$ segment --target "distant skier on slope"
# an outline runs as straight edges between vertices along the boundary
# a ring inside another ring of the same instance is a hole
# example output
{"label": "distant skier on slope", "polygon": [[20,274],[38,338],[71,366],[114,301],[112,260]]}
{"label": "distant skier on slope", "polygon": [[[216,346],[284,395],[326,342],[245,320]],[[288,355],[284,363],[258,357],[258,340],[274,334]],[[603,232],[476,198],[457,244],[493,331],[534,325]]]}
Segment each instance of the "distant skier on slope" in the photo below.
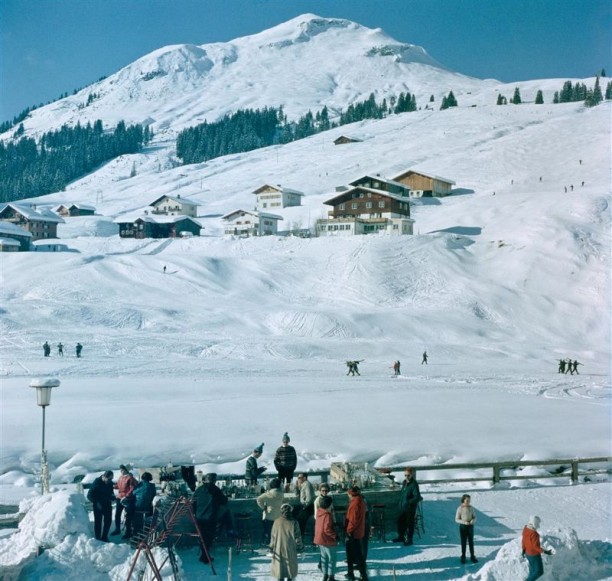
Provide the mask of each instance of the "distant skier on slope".
{"label": "distant skier on slope", "polygon": [[558,373],[565,374],[566,370],[566,361],[562,359],[560,359],[559,362]]}
{"label": "distant skier on slope", "polygon": [[424,364],[428,364],[428,356],[426,351],[424,351],[422,355],[422,360],[421,365]]}

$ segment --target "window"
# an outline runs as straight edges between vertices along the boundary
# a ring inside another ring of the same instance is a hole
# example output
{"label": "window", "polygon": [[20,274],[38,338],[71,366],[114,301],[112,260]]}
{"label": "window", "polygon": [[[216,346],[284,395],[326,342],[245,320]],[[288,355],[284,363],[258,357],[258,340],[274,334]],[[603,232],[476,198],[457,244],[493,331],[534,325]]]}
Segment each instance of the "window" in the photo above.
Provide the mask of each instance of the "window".
{"label": "window", "polygon": [[367,195],[368,198],[371,198],[372,196],[371,192],[368,192]]}
{"label": "window", "polygon": [[339,206],[339,208],[340,210],[344,210],[345,208],[345,203],[341,203]]}
{"label": "window", "polygon": [[324,231],[326,230],[326,226],[325,225],[321,225],[320,227],[320,231]]}
{"label": "window", "polygon": [[358,208],[358,204],[356,203],[352,203],[351,205],[352,209],[356,209]]}
{"label": "window", "polygon": [[385,201],[379,201],[378,204],[379,208],[384,208],[385,206]]}
{"label": "window", "polygon": [[364,198],[364,193],[360,193],[359,196],[359,198]]}
{"label": "window", "polygon": [[366,208],[370,209],[371,207],[372,209],[372,202],[366,202]]}

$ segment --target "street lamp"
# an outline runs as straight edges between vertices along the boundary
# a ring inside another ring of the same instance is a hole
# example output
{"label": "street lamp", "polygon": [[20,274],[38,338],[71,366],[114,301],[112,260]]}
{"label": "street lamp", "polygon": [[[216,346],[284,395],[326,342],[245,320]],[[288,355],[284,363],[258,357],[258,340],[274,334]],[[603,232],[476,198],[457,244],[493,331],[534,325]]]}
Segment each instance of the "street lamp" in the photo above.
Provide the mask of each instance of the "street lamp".
{"label": "street lamp", "polygon": [[42,437],[41,460],[41,491],[43,495],[49,493],[49,469],[47,461],[47,452],[45,448],[45,408],[50,405],[52,389],[60,385],[60,380],[53,378],[35,378],[30,383],[30,387],[36,388],[37,392],[37,405],[42,407]]}

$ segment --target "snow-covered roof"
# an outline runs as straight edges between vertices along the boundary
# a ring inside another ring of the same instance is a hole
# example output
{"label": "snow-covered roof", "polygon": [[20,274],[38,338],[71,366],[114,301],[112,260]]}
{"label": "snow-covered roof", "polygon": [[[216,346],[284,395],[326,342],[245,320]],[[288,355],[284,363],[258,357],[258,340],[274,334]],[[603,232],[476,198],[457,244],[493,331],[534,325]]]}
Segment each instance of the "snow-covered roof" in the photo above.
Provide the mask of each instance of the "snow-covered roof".
{"label": "snow-covered roof", "polygon": [[65,208],[69,209],[73,208],[85,210],[95,211],[97,209],[93,206],[84,204],[77,203],[74,203],[70,204],[62,204],[53,209],[58,212],[61,208]]}
{"label": "snow-covered roof", "polygon": [[20,246],[20,242],[12,238],[0,237],[0,246]]}
{"label": "snow-covered roof", "polygon": [[322,203],[329,205],[333,205],[333,202],[341,198],[352,199],[352,193],[357,191],[361,191],[373,193],[404,202],[408,202],[408,197],[388,192],[388,191],[365,187],[366,186],[357,186],[338,193],[333,197]]}
{"label": "snow-covered roof", "polygon": [[397,180],[402,178],[411,173],[417,174],[450,184],[455,185],[456,181],[434,174],[418,170],[412,168],[405,170],[397,175],[394,179]]}
{"label": "snow-covered roof", "polygon": [[353,186],[357,186],[359,182],[365,179],[369,179],[373,181],[383,182],[403,189],[410,189],[406,184],[396,181],[392,179],[385,178],[379,175],[366,174],[349,183],[349,185]]}
{"label": "snow-covered roof", "polygon": [[304,196],[303,192],[290,188],[285,187],[278,185],[265,184],[253,191],[253,194],[259,194],[263,190],[267,188],[271,188],[280,192],[284,193],[288,193],[296,195]]}
{"label": "snow-covered roof", "polygon": [[168,199],[183,205],[193,206],[197,206],[201,205],[197,202],[177,196],[173,196],[165,194],[153,201],[150,205],[154,206],[163,200]]}
{"label": "snow-covered roof", "polygon": [[150,214],[144,214],[141,212],[126,214],[116,218],[113,222],[117,224],[133,223],[139,220],[143,222],[160,224],[177,223],[183,221],[188,220],[203,228],[203,227],[200,221],[189,216],[183,215]]}
{"label": "snow-covered roof", "polygon": [[0,221],[0,234],[11,234],[26,237],[32,237],[32,234],[28,231],[10,222]]}
{"label": "snow-covered roof", "polygon": [[250,215],[254,217],[265,218],[279,220],[283,220],[283,217],[275,214],[265,213],[266,212],[249,211],[240,209],[236,209],[222,216],[221,219],[225,220],[229,220],[233,216],[238,213]]}
{"label": "snow-covered roof", "polygon": [[28,220],[33,220],[60,223],[65,223],[65,221],[50,210],[46,208],[36,209],[30,205],[11,203],[5,203],[0,206],[0,213],[4,211],[7,207],[11,207],[14,211],[19,213]]}

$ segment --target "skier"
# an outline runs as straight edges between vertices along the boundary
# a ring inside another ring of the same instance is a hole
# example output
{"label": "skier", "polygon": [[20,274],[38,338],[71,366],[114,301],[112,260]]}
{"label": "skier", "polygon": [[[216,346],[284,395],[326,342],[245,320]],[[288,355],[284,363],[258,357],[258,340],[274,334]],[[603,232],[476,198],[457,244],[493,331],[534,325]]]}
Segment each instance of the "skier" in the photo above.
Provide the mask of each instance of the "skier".
{"label": "skier", "polygon": [[565,374],[566,368],[566,364],[565,360],[561,359],[559,361],[558,373],[560,373]]}
{"label": "skier", "polygon": [[81,357],[82,348],[83,348],[82,344],[78,343],[77,342],[75,349],[76,353],[76,357],[79,358]]}
{"label": "skier", "polygon": [[355,374],[360,375],[358,368],[358,364],[364,360],[354,360],[352,361],[347,361],[346,363],[348,367],[348,370],[347,375],[351,374],[352,375],[354,376]]}
{"label": "skier", "polygon": [[163,267],[163,272],[165,275],[166,271],[167,268],[165,264]]}
{"label": "skier", "polygon": [[573,376],[572,361],[571,359],[567,359],[566,362],[565,374],[569,373]]}
{"label": "skier", "polygon": [[63,357],[63,345],[60,341],[57,346],[58,351],[58,355]]}
{"label": "skier", "polygon": [[394,365],[395,373],[396,375],[400,375],[401,371],[400,370],[400,365],[401,365],[399,360],[397,360]]}
{"label": "skier", "polygon": [[583,365],[576,360],[574,360],[572,364],[571,362],[571,368],[572,376],[574,372],[577,374],[579,374],[578,369],[577,370],[578,365]]}
{"label": "skier", "polygon": [[422,356],[422,360],[421,364],[428,364],[428,356],[426,351],[424,351]]}
{"label": "skier", "polygon": [[50,355],[51,349],[47,341],[43,344],[43,347],[44,357],[48,357]]}

